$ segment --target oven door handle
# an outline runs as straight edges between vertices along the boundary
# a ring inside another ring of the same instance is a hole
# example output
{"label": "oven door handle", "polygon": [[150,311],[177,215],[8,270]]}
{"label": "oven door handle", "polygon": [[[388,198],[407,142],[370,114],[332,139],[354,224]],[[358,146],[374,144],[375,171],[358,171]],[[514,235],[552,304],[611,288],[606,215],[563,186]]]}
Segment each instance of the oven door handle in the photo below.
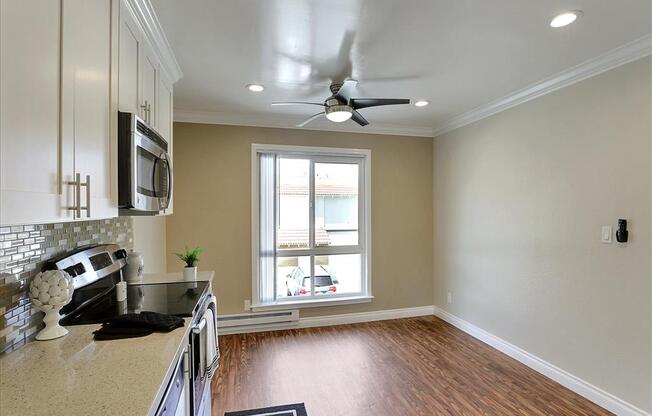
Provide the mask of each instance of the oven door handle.
{"label": "oven door handle", "polygon": [[[194,327],[192,329],[193,334],[196,335],[199,340],[200,345],[199,346],[200,355],[199,359],[200,359],[199,365],[200,369],[200,380],[205,380],[207,371],[206,360],[206,338],[205,340],[206,332],[206,325],[207,323],[205,318],[202,318],[200,322]],[[204,338],[204,342],[202,345],[202,339],[201,335],[203,333],[205,334]]]}
{"label": "oven door handle", "polygon": [[192,332],[197,335],[199,335],[206,325],[206,319],[204,318],[202,318],[200,322],[195,326],[192,328]]}

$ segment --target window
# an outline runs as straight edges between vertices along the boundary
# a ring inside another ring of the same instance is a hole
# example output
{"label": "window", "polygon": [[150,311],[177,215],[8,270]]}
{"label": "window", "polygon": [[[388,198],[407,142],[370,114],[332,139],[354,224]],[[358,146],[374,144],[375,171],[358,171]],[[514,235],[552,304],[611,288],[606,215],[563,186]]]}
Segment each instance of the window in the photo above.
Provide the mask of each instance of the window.
{"label": "window", "polygon": [[252,213],[253,263],[253,307],[267,307],[299,303],[311,305],[364,301],[370,300],[369,257],[369,184],[370,152],[366,150],[315,148],[309,147],[252,145],[253,176],[252,181],[253,205]]}

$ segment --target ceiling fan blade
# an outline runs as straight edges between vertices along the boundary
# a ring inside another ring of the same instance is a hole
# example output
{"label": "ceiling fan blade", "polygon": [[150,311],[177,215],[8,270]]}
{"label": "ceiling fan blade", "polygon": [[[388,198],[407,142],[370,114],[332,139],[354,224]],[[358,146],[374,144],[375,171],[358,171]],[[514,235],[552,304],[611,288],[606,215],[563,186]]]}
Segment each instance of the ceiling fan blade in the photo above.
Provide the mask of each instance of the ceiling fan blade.
{"label": "ceiling fan blade", "polygon": [[354,110],[353,109],[351,120],[355,121],[357,123],[361,126],[365,126],[369,124],[369,123],[358,111]]}
{"label": "ceiling fan blade", "polygon": [[299,105],[315,105],[323,107],[324,105],[323,103],[305,102],[274,102],[270,104],[273,106],[280,106]]}
{"label": "ceiling fan blade", "polygon": [[335,67],[333,69],[330,74],[332,80],[343,80],[352,76],[352,51],[356,36],[356,32],[348,29],[344,34],[341,41],[337,55],[334,60]]}
{"label": "ceiling fan blade", "polygon": [[324,112],[320,112],[311,116],[297,125],[297,127],[303,127],[314,120],[325,114]]}
{"label": "ceiling fan blade", "polygon": [[384,76],[376,77],[363,77],[361,76],[356,79],[365,84],[370,83],[378,83],[408,81],[415,80],[421,78],[421,75],[409,74],[407,75]]}
{"label": "ceiling fan blade", "polygon": [[409,104],[411,100],[407,99],[389,99],[385,98],[363,99],[356,98],[351,100],[351,105],[354,109],[358,109],[377,106],[392,105]]}
{"label": "ceiling fan blade", "polygon": [[342,103],[348,104],[355,89],[357,85],[357,81],[352,79],[348,79],[343,81],[342,85],[339,90],[334,96]]}

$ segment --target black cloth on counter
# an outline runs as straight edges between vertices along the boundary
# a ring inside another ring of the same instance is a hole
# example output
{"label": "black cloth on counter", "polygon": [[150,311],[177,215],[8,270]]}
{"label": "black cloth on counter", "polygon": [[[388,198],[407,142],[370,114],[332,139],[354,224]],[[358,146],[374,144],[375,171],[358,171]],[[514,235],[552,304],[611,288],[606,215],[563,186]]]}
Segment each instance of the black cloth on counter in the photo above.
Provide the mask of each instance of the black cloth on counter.
{"label": "black cloth on counter", "polygon": [[132,313],[118,316],[107,322],[103,323],[101,328],[94,332],[94,340],[111,340],[146,336],[156,331],[161,332],[169,332],[177,328],[184,326],[184,319],[177,316],[157,313],[155,312],[144,311],[139,313]]}

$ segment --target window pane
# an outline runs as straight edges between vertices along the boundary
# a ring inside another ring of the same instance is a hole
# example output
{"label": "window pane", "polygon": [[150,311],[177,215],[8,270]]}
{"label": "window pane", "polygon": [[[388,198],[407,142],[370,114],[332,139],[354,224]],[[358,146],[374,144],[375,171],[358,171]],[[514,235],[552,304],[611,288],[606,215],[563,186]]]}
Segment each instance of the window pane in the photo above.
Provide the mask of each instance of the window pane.
{"label": "window pane", "polygon": [[358,245],[358,182],[358,164],[328,163],[315,163],[315,246],[327,246]]}
{"label": "window pane", "polygon": [[287,159],[281,158],[279,162],[279,205],[277,239],[277,249],[304,249],[309,247],[309,183],[310,161],[302,159]]}
{"label": "window pane", "polygon": [[[310,295],[310,256],[297,256],[295,257],[277,257],[276,262],[276,299],[282,299],[297,296],[306,296]],[[304,279],[308,279],[308,283],[307,290],[303,289]]]}
{"label": "window pane", "polygon": [[332,295],[346,293],[361,293],[361,258],[360,254],[349,254],[345,255],[315,256],[315,295]]}

